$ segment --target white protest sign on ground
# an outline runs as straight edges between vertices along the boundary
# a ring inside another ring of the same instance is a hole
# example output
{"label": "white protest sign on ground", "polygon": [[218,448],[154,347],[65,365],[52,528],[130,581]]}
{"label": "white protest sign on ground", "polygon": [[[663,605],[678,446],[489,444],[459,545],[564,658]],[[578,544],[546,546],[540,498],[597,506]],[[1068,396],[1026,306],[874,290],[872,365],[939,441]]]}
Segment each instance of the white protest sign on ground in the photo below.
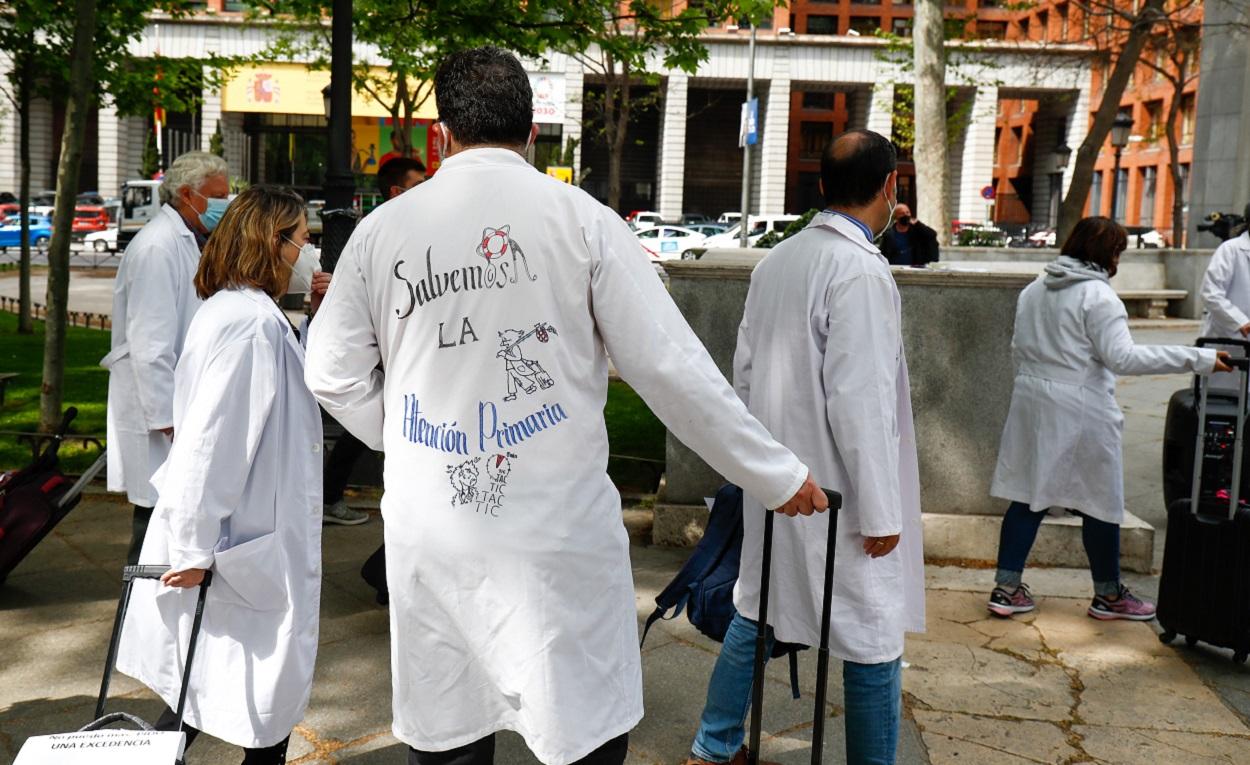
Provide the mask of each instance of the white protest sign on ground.
{"label": "white protest sign on ground", "polygon": [[184,733],[178,732],[116,730],[62,733],[29,738],[19,752],[14,765],[149,765],[172,765],[182,756],[184,749]]}

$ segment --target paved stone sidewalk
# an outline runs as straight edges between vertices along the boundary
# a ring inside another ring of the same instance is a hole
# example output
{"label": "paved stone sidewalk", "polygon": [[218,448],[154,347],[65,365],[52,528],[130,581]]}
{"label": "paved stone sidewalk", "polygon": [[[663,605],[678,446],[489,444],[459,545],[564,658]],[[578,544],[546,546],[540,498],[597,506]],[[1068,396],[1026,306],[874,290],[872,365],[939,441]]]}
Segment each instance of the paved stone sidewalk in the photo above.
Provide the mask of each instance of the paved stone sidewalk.
{"label": "paved stone sidewalk", "polygon": [[[1250,763],[1250,672],[1217,652],[1159,645],[1152,624],[1100,623],[1084,616],[1089,587],[1085,571],[1039,569],[1028,576],[1041,601],[1038,613],[1011,621],[992,620],[983,609],[988,571],[929,568],[929,633],[909,640],[905,673],[906,713],[899,762],[907,765],[969,763]],[[129,532],[128,506],[98,494],[88,498],[0,589],[0,764],[8,765],[27,735],[73,729],[90,719],[119,587],[116,578]],[[387,611],[373,604],[371,592],[356,576],[361,561],[377,545],[382,528],[377,518],[362,527],[325,529],[321,642],[312,704],[292,743],[292,763],[403,763],[405,750],[389,734],[390,707]],[[694,729],[717,648],[681,619],[655,628],[644,651],[647,716],[631,736],[630,765],[674,765],[682,760]],[[809,650],[801,658],[804,700],[791,701],[785,662],[769,668],[764,756],[792,765],[808,762],[815,658]],[[684,552],[635,545],[633,552],[640,618],[650,610],[654,596],[684,559]],[[151,717],[159,710],[150,693],[120,675],[113,683],[115,704]],[[842,762],[840,673],[835,666],[830,683],[828,763]],[[238,763],[239,750],[207,737],[193,747],[188,764]],[[498,760],[505,764],[534,762],[517,736],[504,735]],[[1153,579],[1139,576],[1130,583],[1149,592]]]}

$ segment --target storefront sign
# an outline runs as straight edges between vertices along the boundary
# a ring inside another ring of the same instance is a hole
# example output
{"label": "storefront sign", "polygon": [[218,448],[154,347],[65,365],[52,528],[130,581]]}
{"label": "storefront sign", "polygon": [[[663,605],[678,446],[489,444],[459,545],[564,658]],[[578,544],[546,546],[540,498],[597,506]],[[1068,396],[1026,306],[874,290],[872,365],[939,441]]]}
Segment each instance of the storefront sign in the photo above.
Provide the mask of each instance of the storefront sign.
{"label": "storefront sign", "polygon": [[548,166],[546,170],[547,175],[569,184],[573,184],[573,168],[568,166]]}
{"label": "storefront sign", "polygon": [[[222,89],[222,110],[226,112],[249,112],[312,115],[324,116],[325,111],[323,89],[331,83],[329,71],[311,69],[302,64],[273,63],[239,67]],[[352,112],[354,117],[389,117],[390,113],[388,107],[371,96],[352,90]],[[417,109],[414,118],[434,119],[437,113],[432,95]],[[381,75],[385,70],[377,68]]]}

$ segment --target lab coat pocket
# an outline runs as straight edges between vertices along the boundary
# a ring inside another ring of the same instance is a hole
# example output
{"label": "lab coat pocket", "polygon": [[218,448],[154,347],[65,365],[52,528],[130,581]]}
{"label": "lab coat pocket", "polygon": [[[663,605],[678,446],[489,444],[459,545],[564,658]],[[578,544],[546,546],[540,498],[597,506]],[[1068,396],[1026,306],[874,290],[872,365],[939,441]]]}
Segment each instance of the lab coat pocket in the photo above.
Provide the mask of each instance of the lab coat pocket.
{"label": "lab coat pocket", "polygon": [[113,349],[100,360],[99,366],[105,369],[110,370],[121,360],[129,356],[129,350],[128,343],[124,343]]}
{"label": "lab coat pocket", "polygon": [[288,602],[288,590],[285,561],[286,557],[280,547],[276,533],[270,533],[215,553],[215,570],[218,578],[213,584],[211,590],[219,600],[259,611],[272,611],[286,609]]}

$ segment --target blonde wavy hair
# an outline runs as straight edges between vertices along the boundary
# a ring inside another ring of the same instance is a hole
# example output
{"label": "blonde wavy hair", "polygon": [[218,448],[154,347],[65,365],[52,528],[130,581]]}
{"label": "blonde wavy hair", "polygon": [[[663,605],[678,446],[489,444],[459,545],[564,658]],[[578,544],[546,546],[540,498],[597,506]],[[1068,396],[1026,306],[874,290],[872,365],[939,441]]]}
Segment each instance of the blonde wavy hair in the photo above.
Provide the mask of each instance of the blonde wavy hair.
{"label": "blonde wavy hair", "polygon": [[258,289],[276,299],[286,291],[292,268],[280,257],[281,247],[306,218],[305,202],[298,194],[287,188],[258,184],[241,193],[231,202],[218,226],[214,229],[204,249],[194,281],[197,293],[203,300],[224,289],[251,287]]}

